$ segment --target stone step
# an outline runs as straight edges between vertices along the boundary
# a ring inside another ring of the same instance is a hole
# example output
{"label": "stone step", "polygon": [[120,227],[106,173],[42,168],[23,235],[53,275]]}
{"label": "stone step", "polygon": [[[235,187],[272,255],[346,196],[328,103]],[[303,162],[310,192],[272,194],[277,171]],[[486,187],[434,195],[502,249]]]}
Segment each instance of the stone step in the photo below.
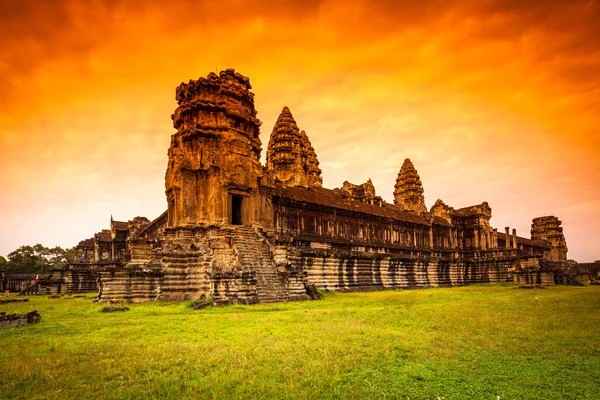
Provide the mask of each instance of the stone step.
{"label": "stone step", "polygon": [[263,276],[257,276],[257,282],[259,282],[262,284],[267,284],[272,285],[281,286],[281,283],[279,279],[278,278],[274,279],[268,279]]}
{"label": "stone step", "polygon": [[260,236],[261,234],[252,228],[237,228],[236,234],[233,238],[233,244],[237,251],[238,258],[243,266],[250,268],[255,271],[257,280],[256,285],[257,295],[260,301],[267,303],[284,301],[290,299],[287,289],[283,286],[279,278],[276,268],[273,263],[271,254],[268,243],[265,239]]}

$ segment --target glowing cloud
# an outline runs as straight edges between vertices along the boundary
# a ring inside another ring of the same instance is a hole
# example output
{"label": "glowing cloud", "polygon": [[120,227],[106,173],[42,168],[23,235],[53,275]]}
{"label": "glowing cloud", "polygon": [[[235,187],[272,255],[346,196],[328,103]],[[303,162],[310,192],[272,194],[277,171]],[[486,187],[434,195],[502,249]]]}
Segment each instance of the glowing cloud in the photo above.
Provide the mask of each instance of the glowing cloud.
{"label": "glowing cloud", "polygon": [[599,259],[600,203],[600,46],[600,4],[596,1],[549,1],[541,2],[501,1],[357,1],[280,1],[276,2],[210,1],[73,1],[25,1],[0,3],[0,180],[3,223],[0,232],[0,254],[5,254],[22,244],[39,242],[49,245],[71,246],[106,226],[111,215],[124,221],[140,214],[153,219],[166,209],[163,180],[172,125],[169,117],[175,107],[174,89],[180,82],[231,66],[251,79],[262,126],[263,148],[282,105],[289,105],[301,129],[306,130],[319,157],[326,187],[338,187],[345,179],[359,183],[371,177],[380,195],[391,202],[394,180],[404,158],[411,157],[422,178],[429,207],[439,197],[457,208],[487,200],[493,208],[493,225],[516,227],[520,235],[527,236],[532,217],[553,214],[563,220],[571,257],[583,261]]}

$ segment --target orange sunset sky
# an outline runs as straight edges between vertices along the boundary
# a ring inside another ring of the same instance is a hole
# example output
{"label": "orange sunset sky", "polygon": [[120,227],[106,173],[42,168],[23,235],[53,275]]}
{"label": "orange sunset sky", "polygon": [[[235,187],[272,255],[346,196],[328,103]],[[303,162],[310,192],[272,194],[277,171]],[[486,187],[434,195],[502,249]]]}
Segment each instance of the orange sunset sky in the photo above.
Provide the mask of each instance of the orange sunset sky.
{"label": "orange sunset sky", "polygon": [[571,258],[582,262],[600,259],[600,2],[595,0],[493,1],[392,1],[236,1],[0,0],[0,254],[5,255],[23,244],[70,247],[109,225],[110,216],[123,221],[141,215],[153,219],[165,211],[164,179],[175,105],[175,87],[181,82],[231,67],[250,78],[262,127],[263,159],[271,130],[283,106],[289,106],[300,128],[306,130],[320,161],[326,188],[340,187],[344,180],[359,184],[371,178],[380,196],[391,203],[395,179],[404,159],[410,157],[422,178],[428,208],[439,198],[457,208],[488,201],[493,210],[492,225],[502,231],[506,225],[528,238],[532,217],[554,214],[562,220]]}

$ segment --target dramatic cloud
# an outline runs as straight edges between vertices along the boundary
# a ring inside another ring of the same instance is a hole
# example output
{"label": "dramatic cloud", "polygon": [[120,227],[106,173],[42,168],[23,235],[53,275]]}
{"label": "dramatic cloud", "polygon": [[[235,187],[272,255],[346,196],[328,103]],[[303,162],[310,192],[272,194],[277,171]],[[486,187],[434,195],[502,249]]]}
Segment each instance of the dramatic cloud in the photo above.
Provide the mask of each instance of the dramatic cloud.
{"label": "dramatic cloud", "polygon": [[582,261],[600,258],[600,184],[600,4],[596,1],[354,1],[160,1],[0,1],[0,178],[3,224],[0,233],[0,255],[26,243],[70,246],[106,226],[110,215],[125,220],[141,214],[153,219],[165,209],[163,172],[172,129],[170,115],[175,108],[174,88],[181,82],[231,67],[250,77],[262,126],[263,148],[281,107],[289,106],[301,129],[306,130],[320,159],[326,187],[337,187],[345,180],[360,183],[371,177],[380,195],[391,202],[394,181],[404,158],[411,157],[423,180],[427,205],[432,205],[438,197],[457,207],[488,201],[493,209],[492,224],[501,229],[509,225],[527,237],[532,217],[553,214],[563,220],[571,257]]}

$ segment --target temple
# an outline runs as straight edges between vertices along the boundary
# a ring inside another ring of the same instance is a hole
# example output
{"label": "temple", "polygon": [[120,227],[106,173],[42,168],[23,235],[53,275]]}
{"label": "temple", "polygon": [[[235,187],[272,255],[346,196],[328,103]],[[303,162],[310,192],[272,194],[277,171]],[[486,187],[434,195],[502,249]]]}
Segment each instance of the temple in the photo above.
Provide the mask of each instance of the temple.
{"label": "temple", "polygon": [[457,285],[485,282],[519,281],[540,284],[554,284],[566,263],[567,248],[560,221],[552,216],[533,219],[530,239],[521,237],[507,227],[503,233],[489,225],[492,211],[487,202],[457,210],[438,199],[429,211],[425,205],[423,184],[413,163],[407,158],[401,165],[393,192],[394,204],[387,203],[379,196],[370,180],[362,184],[345,183],[338,189],[324,189],[317,155],[306,133],[300,129],[289,108],[284,107],[273,128],[266,153],[266,165],[261,164],[260,126],[249,79],[230,69],[180,85],[176,90],[177,108],[172,116],[175,133],[171,137],[165,181],[167,211],[153,221],[140,218],[127,222],[111,221],[111,228],[79,244],[86,251],[82,263],[92,264],[98,288],[98,301],[134,301],[211,299],[216,304],[270,302],[309,299],[315,288],[331,291],[359,291]]}

